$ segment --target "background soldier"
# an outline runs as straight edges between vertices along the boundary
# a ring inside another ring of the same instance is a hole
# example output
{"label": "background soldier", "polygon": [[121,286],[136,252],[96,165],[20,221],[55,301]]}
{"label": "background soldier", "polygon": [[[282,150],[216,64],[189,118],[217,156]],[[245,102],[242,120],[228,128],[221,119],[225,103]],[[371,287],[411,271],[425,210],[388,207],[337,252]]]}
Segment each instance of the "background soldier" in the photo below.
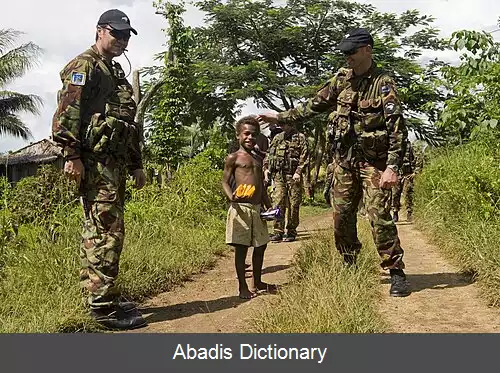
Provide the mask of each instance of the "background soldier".
{"label": "background soldier", "polygon": [[299,223],[299,210],[302,199],[302,174],[308,163],[309,156],[307,139],[304,134],[298,132],[295,127],[289,124],[282,125],[283,132],[277,134],[273,139],[270,146],[268,154],[264,162],[264,167],[267,180],[270,174],[273,181],[273,190],[272,197],[273,205],[280,208],[284,217],[287,206],[289,210],[286,221],[286,234],[284,235],[285,220],[274,221],[274,232],[271,237],[271,241],[276,242],[283,240],[285,242],[291,242],[295,240],[297,234],[296,229]]}
{"label": "background soldier", "polygon": [[326,172],[325,181],[325,185],[323,193],[324,198],[327,204],[331,207],[331,201],[332,197],[331,194],[333,178],[335,164],[333,160],[327,165]]}
{"label": "background soldier", "polygon": [[126,50],[131,32],[137,34],[126,15],[119,10],[113,9],[102,14],[97,25],[95,45],[69,62],[60,74],[63,86],[58,95],[58,106],[53,119],[52,138],[62,146],[65,159],[64,172],[80,186],[81,198],[85,215],[82,244],[80,254],[82,265],[80,276],[81,285],[88,291],[88,303],[91,309],[91,316],[105,327],[116,329],[131,329],[147,324],[134,304],[123,299],[115,285],[124,239],[124,196],[127,171],[134,177],[137,187],[141,189],[145,182],[145,176],[142,167],[141,151],[139,146],[142,134],[134,121],[137,106],[133,100],[133,91],[120,65],[111,60]]}
{"label": "background soldier", "polygon": [[393,222],[399,222],[399,211],[401,207],[401,198],[403,191],[405,195],[405,202],[407,214],[407,221],[412,222],[413,203],[414,179],[416,168],[415,157],[411,143],[408,139],[406,142],[406,147],[400,172],[400,178],[398,183],[392,188],[392,200]]}
{"label": "background soldier", "polygon": [[337,163],[334,173],[334,231],[336,247],[343,256],[347,265],[355,263],[357,255],[361,248],[356,229],[357,217],[356,212],[364,191],[366,195],[366,206],[373,234],[374,242],[380,256],[382,268],[390,270],[391,280],[390,295],[395,296],[408,296],[410,292],[404,271],[403,254],[396,228],[387,205],[391,195],[390,189],[398,182],[398,168],[402,161],[403,147],[407,134],[401,106],[393,79],[376,65],[372,58],[373,38],[366,29],[361,28],[350,31],[338,47],[345,56],[350,69],[341,69],[309,100],[286,112],[265,114],[258,116],[263,122],[286,123],[294,123],[304,120],[322,112],[337,110],[338,121],[335,125],[335,143]]}

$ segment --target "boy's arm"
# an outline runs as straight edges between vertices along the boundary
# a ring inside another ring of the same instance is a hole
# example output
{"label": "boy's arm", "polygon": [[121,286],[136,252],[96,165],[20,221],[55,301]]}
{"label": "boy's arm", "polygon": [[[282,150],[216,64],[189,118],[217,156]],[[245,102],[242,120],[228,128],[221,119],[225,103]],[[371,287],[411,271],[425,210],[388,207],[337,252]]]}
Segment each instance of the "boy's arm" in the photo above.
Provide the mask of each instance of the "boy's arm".
{"label": "boy's arm", "polygon": [[234,153],[227,156],[223,173],[223,177],[222,184],[224,192],[227,197],[230,201],[233,201],[234,197],[233,196],[233,192],[231,186],[229,185],[229,181],[234,172],[236,157],[236,153],[235,155]]}

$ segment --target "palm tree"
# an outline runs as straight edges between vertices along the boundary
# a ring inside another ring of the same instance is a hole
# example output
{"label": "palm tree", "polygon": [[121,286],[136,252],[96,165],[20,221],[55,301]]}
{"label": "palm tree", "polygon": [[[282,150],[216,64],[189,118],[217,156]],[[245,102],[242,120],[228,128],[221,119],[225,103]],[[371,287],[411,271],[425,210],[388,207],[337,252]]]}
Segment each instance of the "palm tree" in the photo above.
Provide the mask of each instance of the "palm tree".
{"label": "palm tree", "polygon": [[21,120],[18,115],[21,112],[28,112],[34,114],[39,114],[39,109],[42,104],[41,98],[35,95],[29,94],[23,94],[2,89],[15,79],[21,77],[29,69],[38,63],[38,58],[41,53],[41,48],[32,42],[16,46],[15,42],[22,32],[10,29],[0,29],[0,135],[9,135],[22,138],[26,140],[32,136],[30,130]]}

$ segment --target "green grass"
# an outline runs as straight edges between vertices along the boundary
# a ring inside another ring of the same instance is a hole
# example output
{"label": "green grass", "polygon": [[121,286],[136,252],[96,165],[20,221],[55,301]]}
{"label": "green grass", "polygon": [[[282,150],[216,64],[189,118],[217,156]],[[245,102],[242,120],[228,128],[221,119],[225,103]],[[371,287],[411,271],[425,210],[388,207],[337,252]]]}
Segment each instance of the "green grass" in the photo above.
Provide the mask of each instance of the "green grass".
{"label": "green grass", "polygon": [[331,232],[317,234],[310,240],[303,243],[294,257],[289,283],[280,294],[277,300],[262,310],[253,322],[253,331],[269,333],[364,333],[383,332],[385,327],[381,316],[378,312],[377,306],[380,295],[380,279],[377,254],[374,248],[368,223],[364,220],[360,220],[359,234],[364,246],[359,258],[357,269],[343,267],[342,259],[335,249]]}
{"label": "green grass", "polygon": [[416,180],[416,225],[430,236],[435,244],[464,271],[473,273],[482,290],[482,293],[491,305],[500,306],[500,147],[498,138],[488,141],[476,141],[463,146],[451,149],[445,149],[435,152],[432,162]]}
{"label": "green grass", "polygon": [[[225,205],[220,186],[221,172],[211,170],[207,164],[194,162],[181,169],[166,189],[150,186],[133,194],[132,200],[126,204],[125,222],[126,226],[125,246],[120,263],[119,285],[125,296],[137,301],[170,289],[194,274],[213,266],[218,256],[227,251],[224,241]],[[2,249],[0,265],[0,332],[6,333],[27,332],[33,333],[50,332],[95,331],[99,329],[87,315],[78,281],[79,262],[78,255],[82,219],[80,206],[69,206],[51,218],[50,222],[44,225],[22,224],[15,239],[8,240],[8,246]],[[4,227],[9,226],[2,220]]]}

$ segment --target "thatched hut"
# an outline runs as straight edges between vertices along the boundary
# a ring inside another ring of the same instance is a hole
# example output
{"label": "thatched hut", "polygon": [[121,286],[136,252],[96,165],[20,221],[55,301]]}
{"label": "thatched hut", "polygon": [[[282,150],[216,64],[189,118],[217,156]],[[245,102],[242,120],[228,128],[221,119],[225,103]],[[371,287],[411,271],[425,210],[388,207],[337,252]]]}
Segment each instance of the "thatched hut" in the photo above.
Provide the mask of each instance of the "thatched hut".
{"label": "thatched hut", "polygon": [[39,166],[45,164],[53,164],[60,168],[63,168],[64,160],[61,149],[56,143],[49,139],[43,139],[11,153],[0,155],[0,176],[6,176],[9,182],[15,183],[22,178],[35,175]]}

